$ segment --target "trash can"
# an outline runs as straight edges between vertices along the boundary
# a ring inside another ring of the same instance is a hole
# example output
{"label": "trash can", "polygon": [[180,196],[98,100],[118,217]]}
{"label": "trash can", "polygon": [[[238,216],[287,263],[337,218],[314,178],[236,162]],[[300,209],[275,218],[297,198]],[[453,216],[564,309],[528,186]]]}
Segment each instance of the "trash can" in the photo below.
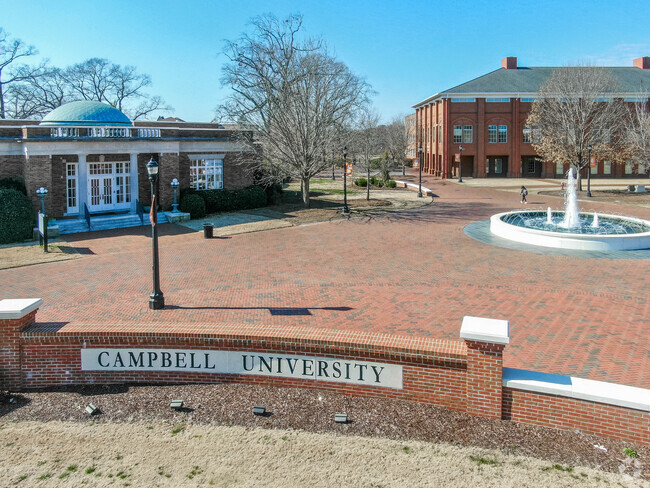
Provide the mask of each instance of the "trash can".
{"label": "trash can", "polygon": [[213,238],[213,230],[214,224],[212,223],[204,223],[203,226],[204,234],[204,238],[209,239]]}

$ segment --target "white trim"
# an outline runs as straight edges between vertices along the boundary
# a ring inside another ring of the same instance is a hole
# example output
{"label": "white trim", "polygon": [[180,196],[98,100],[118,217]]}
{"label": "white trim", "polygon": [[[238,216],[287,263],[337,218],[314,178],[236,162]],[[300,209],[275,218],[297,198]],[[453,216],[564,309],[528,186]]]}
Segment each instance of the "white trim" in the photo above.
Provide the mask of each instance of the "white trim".
{"label": "white trim", "polygon": [[225,154],[216,154],[210,153],[212,154],[189,154],[188,157],[191,160],[196,160],[215,159],[223,159],[225,158]]}
{"label": "white trim", "polygon": [[43,300],[39,298],[29,298],[27,299],[5,299],[0,301],[0,319],[4,320],[17,319],[21,318],[42,306]]}
{"label": "white trim", "polygon": [[463,339],[490,343],[505,344],[509,344],[509,322],[505,320],[493,319],[469,316],[464,316],[459,336]]}
{"label": "white trim", "polygon": [[515,389],[549,394],[630,408],[650,412],[650,390],[636,387],[561,375],[509,368],[503,368],[503,386]]}

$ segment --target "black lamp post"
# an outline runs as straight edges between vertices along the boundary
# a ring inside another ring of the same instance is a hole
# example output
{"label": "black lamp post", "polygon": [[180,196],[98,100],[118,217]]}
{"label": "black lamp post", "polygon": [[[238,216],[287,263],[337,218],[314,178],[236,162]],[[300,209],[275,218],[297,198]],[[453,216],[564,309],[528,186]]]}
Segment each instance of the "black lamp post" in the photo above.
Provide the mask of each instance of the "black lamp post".
{"label": "black lamp post", "polygon": [[423,160],[422,162],[423,153],[423,149],[421,144],[420,143],[418,150],[419,148],[419,160],[418,164],[419,172],[419,181],[418,192],[417,196],[419,197],[423,197],[422,190],[422,168]]}
{"label": "black lamp post", "polygon": [[347,146],[345,146],[343,155],[344,159],[344,200],[343,213],[347,215],[350,211],[347,202]]}
{"label": "black lamp post", "polygon": [[153,291],[150,295],[149,304],[149,308],[153,310],[164,309],[164,298],[163,293],[160,289],[159,276],[158,230],[157,229],[157,212],[156,207],[157,203],[155,199],[155,190],[159,167],[157,162],[151,158],[146,167],[151,184],[151,190],[152,198],[150,214],[150,219],[152,227],[153,275]]}
{"label": "black lamp post", "polygon": [[40,198],[41,208],[41,214],[45,214],[44,200],[48,192],[48,190],[43,187],[40,187],[40,188],[36,190],[36,195]]}
{"label": "black lamp post", "polygon": [[463,148],[461,144],[459,147],[459,175],[458,182],[461,183],[463,182],[462,177],[462,154]]}
{"label": "black lamp post", "polygon": [[590,143],[588,146],[588,183],[587,196],[590,197],[592,196],[590,190],[590,184],[591,164],[591,154],[592,146]]}
{"label": "black lamp post", "polygon": [[332,180],[335,181],[335,161],[336,163],[335,156],[335,151],[333,146],[332,148]]}

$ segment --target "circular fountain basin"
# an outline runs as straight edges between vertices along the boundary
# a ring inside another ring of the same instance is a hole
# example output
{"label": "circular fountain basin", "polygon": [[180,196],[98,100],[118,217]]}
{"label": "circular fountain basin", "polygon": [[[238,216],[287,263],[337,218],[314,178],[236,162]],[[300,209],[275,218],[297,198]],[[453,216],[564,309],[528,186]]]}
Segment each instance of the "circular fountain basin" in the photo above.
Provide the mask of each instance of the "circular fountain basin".
{"label": "circular fountain basin", "polygon": [[598,214],[598,228],[594,228],[590,225],[594,218],[594,214],[588,213],[580,213],[580,218],[583,222],[581,229],[569,229],[563,228],[561,222],[564,216],[564,212],[556,211],[552,212],[552,223],[547,223],[547,211],[514,211],[493,215],[490,220],[490,230],[492,234],[505,239],[530,245],[562,249],[602,251],[613,251],[650,249],[650,221],[635,218],[604,214]]}

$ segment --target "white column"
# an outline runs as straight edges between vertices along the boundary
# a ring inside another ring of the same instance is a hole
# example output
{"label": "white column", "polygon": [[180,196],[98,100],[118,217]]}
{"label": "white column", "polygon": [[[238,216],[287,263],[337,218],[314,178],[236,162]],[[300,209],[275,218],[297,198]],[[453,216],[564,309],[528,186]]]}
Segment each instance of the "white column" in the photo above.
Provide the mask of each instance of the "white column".
{"label": "white column", "polygon": [[88,167],[86,159],[87,154],[83,153],[78,155],[78,193],[79,215],[83,217],[84,215],[84,204],[88,204]]}
{"label": "white column", "polygon": [[132,213],[136,212],[136,201],[139,197],[139,185],[138,176],[137,159],[138,153],[130,153],[130,169],[131,191],[131,211]]}

